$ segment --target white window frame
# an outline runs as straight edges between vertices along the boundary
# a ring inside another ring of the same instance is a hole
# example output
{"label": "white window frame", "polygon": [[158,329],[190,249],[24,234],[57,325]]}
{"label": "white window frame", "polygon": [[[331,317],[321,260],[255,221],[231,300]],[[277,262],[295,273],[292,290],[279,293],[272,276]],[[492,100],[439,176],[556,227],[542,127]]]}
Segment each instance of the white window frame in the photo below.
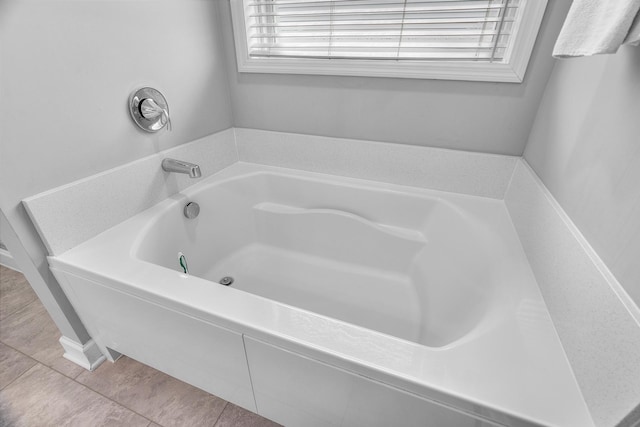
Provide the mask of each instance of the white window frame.
{"label": "white window frame", "polygon": [[243,0],[230,0],[231,6],[238,71],[242,73],[314,74],[321,75],[380,77],[477,81],[521,83],[523,81],[527,67],[545,11],[547,0],[522,0],[522,18],[514,29],[516,36],[505,53],[505,61],[492,63],[484,62],[434,61],[404,61],[333,59],[328,60],[304,58],[253,58],[249,56],[246,33],[245,9]]}

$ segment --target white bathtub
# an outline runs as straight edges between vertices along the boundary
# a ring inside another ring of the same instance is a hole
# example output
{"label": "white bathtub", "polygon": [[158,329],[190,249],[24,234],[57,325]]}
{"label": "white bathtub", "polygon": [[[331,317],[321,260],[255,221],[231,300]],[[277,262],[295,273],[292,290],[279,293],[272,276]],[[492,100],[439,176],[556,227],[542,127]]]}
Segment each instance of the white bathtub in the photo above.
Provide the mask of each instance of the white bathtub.
{"label": "white bathtub", "polygon": [[[95,341],[110,357],[121,352],[285,425],[396,425],[447,426],[511,425],[588,426],[591,421],[502,201],[242,163],[236,164],[50,261],[50,265]],[[202,210],[197,219],[188,219],[181,213],[186,202],[197,202]],[[178,251],[186,254],[190,275],[185,275],[178,265]],[[217,283],[224,276],[233,276],[235,282],[229,287]]]}

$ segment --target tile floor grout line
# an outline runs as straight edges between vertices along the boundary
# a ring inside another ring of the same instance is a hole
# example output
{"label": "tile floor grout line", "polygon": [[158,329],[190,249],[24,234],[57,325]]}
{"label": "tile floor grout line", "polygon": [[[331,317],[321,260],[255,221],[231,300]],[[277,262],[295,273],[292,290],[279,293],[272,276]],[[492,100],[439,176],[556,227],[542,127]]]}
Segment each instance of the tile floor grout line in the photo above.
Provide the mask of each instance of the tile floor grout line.
{"label": "tile floor grout line", "polygon": [[[19,350],[1,340],[0,342],[10,348],[35,362],[33,366],[23,372],[19,376],[3,387],[0,391],[5,389],[12,384],[26,373],[36,366],[40,365],[57,373],[93,392],[115,404],[124,408],[150,421],[149,426],[152,422],[163,427],[158,423],[151,419],[120,403],[82,383],[75,379],[85,372],[83,371],[80,372],[73,378],[41,362],[20,350]],[[84,371],[93,372],[87,370]]]}
{"label": "tile floor grout line", "polygon": [[[0,344],[1,343],[12,349],[17,352],[21,353],[22,355],[31,359],[37,363],[42,365],[70,379],[75,380],[75,378],[60,371],[49,365],[22,351],[5,342],[0,340]],[[73,362],[69,361],[69,363],[73,363],[78,367],[85,369],[79,365],[78,365]],[[81,370],[76,376],[76,377],[83,373]],[[64,358],[64,356],[60,356],[60,358]]]}
{"label": "tile floor grout line", "polygon": [[[80,382],[75,379],[70,379],[73,381],[87,389],[118,405],[150,421],[150,425],[151,423],[155,423],[161,427],[164,427],[159,423],[150,418],[139,413],[133,409],[125,405],[92,388],[88,385],[84,384]],[[85,372],[81,372],[78,377],[83,373]],[[94,372],[90,371],[86,370],[89,372]]]}
{"label": "tile floor grout line", "polygon": [[[86,371],[92,372],[94,372],[86,369],[87,368],[81,367],[84,369],[81,371],[73,377],[69,377],[73,380],[76,381],[76,379]],[[72,362],[70,363],[74,363],[76,362]],[[64,356],[63,357],[64,359]]]}
{"label": "tile floor grout line", "polygon": [[[155,421],[152,419],[139,413],[135,410],[126,405],[115,400],[94,389],[90,386],[86,384],[81,383],[76,379],[72,379],[72,380],[94,392],[117,404],[149,420],[153,423],[161,427],[165,427],[157,421]],[[227,407],[230,402],[217,396],[207,392],[209,395],[217,398],[224,401],[225,403],[222,410],[212,425],[214,427],[218,422],[222,416],[223,412],[227,409]],[[173,377],[169,376],[169,377],[184,383],[185,382]],[[78,377],[84,373],[85,372],[81,372]],[[155,370],[155,368],[150,367],[150,368]],[[94,372],[90,371],[86,370],[88,372]],[[191,385],[186,383],[184,384]],[[144,365],[148,367],[150,366]]]}
{"label": "tile floor grout line", "polygon": [[[76,379],[85,372],[94,372],[85,369],[78,374],[73,378],[41,362],[20,350],[2,341],[0,341],[3,344],[31,360],[36,363],[32,366],[20,374],[20,375],[0,389],[0,391],[4,390],[14,383],[30,371],[39,365],[60,375],[97,394],[110,402],[127,410],[141,417],[149,422],[148,427],[154,424],[160,427],[164,427],[162,424],[136,411],[123,403],[117,401],[81,382]],[[221,419],[224,412],[228,407],[230,402],[225,400],[225,404],[217,417],[211,427],[215,427]]]}
{"label": "tile floor grout line", "polygon": [[47,366],[46,365],[33,357],[22,351],[5,342],[0,340],[0,343],[8,347],[26,357],[36,362],[37,363],[42,364],[43,366]]}
{"label": "tile floor grout line", "polygon": [[38,362],[36,362],[36,364],[32,366],[28,369],[21,373],[20,375],[0,389],[0,391],[3,391],[9,387],[22,377],[28,372],[30,371],[38,365],[42,365],[43,367],[48,368],[45,366]]}
{"label": "tile floor grout line", "polygon": [[1,343],[12,349],[17,352],[18,352],[27,357],[35,361],[44,365],[44,364],[39,361],[33,357],[26,353],[16,348],[10,344],[0,340],[0,344]]}
{"label": "tile floor grout line", "polygon": [[[1,340],[0,343],[1,343],[11,349],[34,362],[34,365],[28,368],[17,377],[2,387],[0,391],[5,390],[21,378],[28,372],[39,365],[44,367],[61,375],[87,389],[106,399],[110,402],[116,405],[124,408],[141,417],[149,422],[146,427],[150,426],[154,423],[162,427],[159,423],[116,401],[93,389],[87,385],[77,381],[77,378],[85,372],[81,371],[73,377],[62,372],[36,359],[30,355]],[[17,308],[2,318],[2,321],[6,321],[13,316],[22,310],[35,303],[40,301],[36,294],[33,300]],[[214,424],[215,425],[220,417],[219,415]],[[226,403],[223,409],[226,408]]]}
{"label": "tile floor grout line", "polygon": [[14,383],[28,372],[40,365],[46,369],[48,369],[76,383],[86,389],[93,392],[109,401],[117,406],[120,406],[141,417],[149,422],[146,427],[147,427],[154,423],[162,427],[162,425],[145,416],[122,404],[94,390],[86,385],[79,382],[74,379],[69,377],[54,369],[39,362],[31,357],[27,356],[28,357],[36,362],[33,366],[26,370],[13,380],[2,388],[0,391],[4,390]]}
{"label": "tile floor grout line", "polygon": [[[8,384],[3,387],[0,391],[6,388],[34,367],[40,365],[57,373],[71,380],[117,405],[122,407],[150,421],[150,424],[154,423],[159,426],[163,427],[161,424],[146,416],[139,413],[133,409],[115,400],[92,388],[89,385],[81,383],[76,379],[85,372],[94,372],[85,369],[77,374],[74,378],[59,371],[54,368],[43,363],[29,355],[5,342],[0,340],[0,342],[10,348],[35,362],[33,366],[26,370]],[[213,425],[215,427],[223,412],[229,402],[225,400],[225,405]]]}
{"label": "tile floor grout line", "polygon": [[215,427],[220,419],[222,415],[226,409],[229,403],[229,402],[225,400],[225,404],[222,411],[220,413],[212,425],[212,427]]}

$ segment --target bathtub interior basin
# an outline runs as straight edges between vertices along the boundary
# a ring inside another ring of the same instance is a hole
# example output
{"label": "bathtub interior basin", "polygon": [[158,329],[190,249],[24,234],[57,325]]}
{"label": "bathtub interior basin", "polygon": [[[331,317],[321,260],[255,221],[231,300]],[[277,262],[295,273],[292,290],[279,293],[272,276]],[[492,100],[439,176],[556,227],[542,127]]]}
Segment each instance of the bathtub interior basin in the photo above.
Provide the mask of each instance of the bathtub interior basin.
{"label": "bathtub interior basin", "polygon": [[[482,420],[476,425],[561,426],[590,426],[587,410],[503,201],[239,162],[198,183],[64,253],[49,258],[49,264],[90,333],[104,351],[116,350],[233,402],[238,390],[243,390],[239,405],[259,411],[266,398],[282,392],[289,396],[278,404],[287,405],[307,382],[289,378],[291,387],[269,380],[260,381],[260,372],[282,378],[291,375],[285,361],[298,360],[301,364],[337,368],[331,375],[352,374],[345,384],[365,378],[376,383],[376,390],[396,390],[390,399],[423,398]],[[200,204],[200,215],[194,219],[185,218],[182,208],[191,201]],[[334,381],[301,369],[298,374],[331,388]],[[265,369],[261,355],[285,354]],[[186,255],[190,275],[182,273],[177,255]],[[229,287],[218,282],[229,275],[235,279]],[[321,413],[333,413],[334,403],[323,406]],[[267,346],[279,349],[274,352],[256,350]],[[230,365],[245,373],[236,376]],[[235,381],[244,374],[242,387]]]}
{"label": "bathtub interior basin", "polygon": [[323,315],[432,347],[448,345],[488,322],[498,309],[518,288],[509,285],[515,278],[508,261],[513,256],[504,237],[503,211],[499,201],[461,197],[455,202],[433,195],[404,192],[371,183],[335,182],[328,178],[294,176],[273,172],[262,172],[224,181],[189,195],[189,201],[200,204],[200,217],[187,219],[179,207],[167,210],[153,220],[140,235],[132,253],[139,259],[174,270],[179,270],[178,253],[186,254],[190,274],[215,282],[232,276],[234,288]]}

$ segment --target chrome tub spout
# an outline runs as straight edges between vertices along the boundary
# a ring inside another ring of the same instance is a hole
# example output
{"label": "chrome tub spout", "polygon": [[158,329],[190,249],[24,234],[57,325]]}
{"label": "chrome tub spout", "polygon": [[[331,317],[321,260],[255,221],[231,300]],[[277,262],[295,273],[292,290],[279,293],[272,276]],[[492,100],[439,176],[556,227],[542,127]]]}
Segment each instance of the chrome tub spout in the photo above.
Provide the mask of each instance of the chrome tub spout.
{"label": "chrome tub spout", "polygon": [[199,166],[195,164],[183,161],[167,158],[165,158],[162,162],[161,166],[164,171],[169,172],[181,173],[188,174],[192,178],[198,178],[202,176],[202,174]]}

